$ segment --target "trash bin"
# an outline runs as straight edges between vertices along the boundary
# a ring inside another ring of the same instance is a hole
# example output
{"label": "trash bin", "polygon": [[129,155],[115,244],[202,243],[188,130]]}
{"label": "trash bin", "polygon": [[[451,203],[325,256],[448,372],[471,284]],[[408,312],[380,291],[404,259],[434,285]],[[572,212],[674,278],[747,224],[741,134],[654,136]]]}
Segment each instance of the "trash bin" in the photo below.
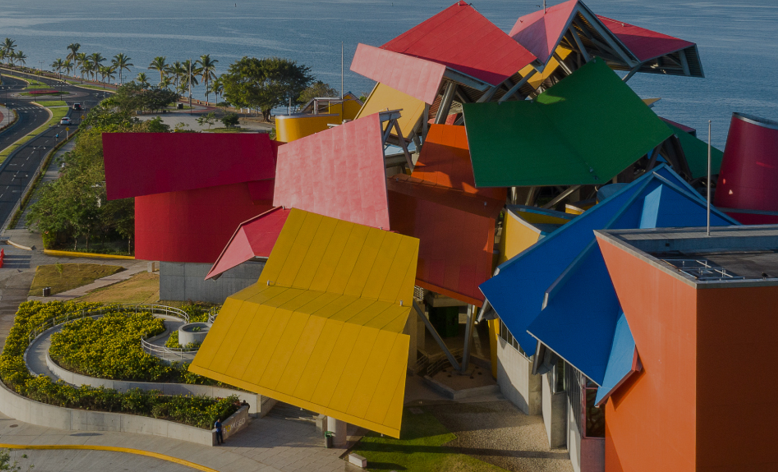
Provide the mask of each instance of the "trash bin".
{"label": "trash bin", "polygon": [[42,290],[43,293],[42,294],[43,297],[47,297],[51,295],[51,287],[44,287]]}
{"label": "trash bin", "polygon": [[179,110],[183,110],[184,108],[184,104],[182,103],[178,103],[177,102],[176,107]]}
{"label": "trash bin", "polygon": [[333,446],[333,441],[334,433],[330,431],[326,431],[325,434],[325,447],[328,448],[332,448]]}

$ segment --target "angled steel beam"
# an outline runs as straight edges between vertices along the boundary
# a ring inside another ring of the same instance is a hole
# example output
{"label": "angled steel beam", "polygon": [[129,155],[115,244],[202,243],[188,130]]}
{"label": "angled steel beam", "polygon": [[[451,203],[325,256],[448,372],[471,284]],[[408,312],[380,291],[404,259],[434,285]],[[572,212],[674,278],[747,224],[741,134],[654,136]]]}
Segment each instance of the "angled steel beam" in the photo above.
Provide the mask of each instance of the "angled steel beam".
{"label": "angled steel beam", "polygon": [[442,99],[435,118],[435,124],[444,124],[449,113],[456,89],[457,85],[454,81],[449,81],[446,86]]}
{"label": "angled steel beam", "polygon": [[517,83],[506,92],[498,101],[498,103],[502,103],[519,91],[522,86],[527,83],[527,82],[537,71],[533,68],[530,72]]}
{"label": "angled steel beam", "polygon": [[580,52],[583,57],[585,62],[589,62],[591,58],[585,48],[576,31],[572,24],[570,25],[569,31],[575,42]]}
{"label": "angled steel beam", "polygon": [[575,185],[569,187],[552,200],[541,207],[541,208],[545,209],[549,209],[558,203],[566,198],[581,187],[581,185]]}
{"label": "angled steel beam", "polygon": [[476,311],[474,306],[469,306],[468,309],[467,321],[463,354],[463,358],[460,371],[461,373],[465,373],[468,367],[475,321],[476,321]]}
{"label": "angled steel beam", "polygon": [[622,79],[625,83],[633,76],[636,74],[643,64],[641,63],[636,66],[630,70],[628,74]]}
{"label": "angled steel beam", "polygon": [[453,355],[447,347],[435,328],[430,321],[425,315],[423,311],[414,299],[413,304],[416,311],[419,316],[423,321],[437,343],[441,348],[445,354],[451,364],[456,370],[460,370],[460,366]]}

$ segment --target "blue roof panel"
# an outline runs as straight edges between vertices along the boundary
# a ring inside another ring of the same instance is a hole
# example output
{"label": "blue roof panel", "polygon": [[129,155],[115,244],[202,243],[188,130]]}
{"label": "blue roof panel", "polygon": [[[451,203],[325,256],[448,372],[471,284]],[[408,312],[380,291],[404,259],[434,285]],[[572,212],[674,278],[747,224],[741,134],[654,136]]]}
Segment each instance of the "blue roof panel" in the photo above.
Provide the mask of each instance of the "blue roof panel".
{"label": "blue roof panel", "polygon": [[599,406],[631,375],[637,371],[636,345],[627,321],[625,314],[621,312],[618,318],[615,329],[607,366],[605,373],[603,382],[597,393],[595,404]]}

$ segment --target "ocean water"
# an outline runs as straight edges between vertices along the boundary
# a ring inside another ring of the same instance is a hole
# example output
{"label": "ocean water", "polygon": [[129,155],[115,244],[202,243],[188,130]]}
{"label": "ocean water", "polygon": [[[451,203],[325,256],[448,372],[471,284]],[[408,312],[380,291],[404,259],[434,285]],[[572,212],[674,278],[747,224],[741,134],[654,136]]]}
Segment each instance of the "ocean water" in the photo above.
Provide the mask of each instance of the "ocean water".
{"label": "ocean water", "polygon": [[[341,41],[345,50],[345,88],[358,94],[370,92],[373,82],[347,70],[358,42],[378,46],[452,4],[454,0],[326,0],[215,0],[84,0],[73,2],[46,0],[5,1],[0,16],[0,38],[11,37],[28,57],[26,65],[45,68],[57,58],[65,58],[68,43],[79,42],[83,53],[99,52],[109,58],[120,52],[130,56],[134,65],[130,78],[143,71],[154,81],[158,72],[145,69],[154,56],[166,56],[169,63],[208,54],[219,61],[217,73],[224,72],[230,63],[243,56],[281,56],[309,66],[317,78],[340,88]],[[778,120],[778,35],[778,3],[774,0],[750,0],[734,2],[727,0],[691,1],[675,0],[590,0],[585,3],[596,13],[698,43],[706,79],[638,74],[628,82],[641,97],[662,97],[655,110],[661,115],[698,129],[701,138],[707,137],[707,120],[713,120],[713,145],[723,147],[733,110]],[[540,0],[474,0],[473,6],[498,26],[508,32],[519,16],[539,9]],[[202,86],[194,94],[202,97]]]}

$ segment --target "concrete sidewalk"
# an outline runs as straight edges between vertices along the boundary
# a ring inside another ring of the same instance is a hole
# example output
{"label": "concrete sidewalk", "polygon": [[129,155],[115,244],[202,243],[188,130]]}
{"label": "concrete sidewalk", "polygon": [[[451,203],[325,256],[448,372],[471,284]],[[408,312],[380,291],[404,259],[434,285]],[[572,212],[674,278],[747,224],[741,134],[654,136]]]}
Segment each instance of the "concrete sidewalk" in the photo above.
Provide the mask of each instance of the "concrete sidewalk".
{"label": "concrete sidewalk", "polygon": [[[208,448],[197,444],[155,436],[112,432],[73,432],[35,426],[0,415],[0,443],[32,445],[56,445],[73,444],[121,447],[153,452],[188,461],[223,472],[240,472],[253,471],[272,472],[276,471],[291,472],[295,471],[326,472],[363,470],[350,465],[338,457],[346,451],[336,448],[328,449],[323,446],[324,440],[313,424],[271,417],[251,421],[248,427],[222,446]],[[121,470],[151,470],[169,472],[184,470],[177,464],[159,461],[153,469],[138,468],[133,465]],[[92,464],[82,461],[83,468],[73,469],[83,471],[100,471],[111,470],[105,462]],[[84,455],[86,451],[62,451],[52,452],[61,456]],[[35,463],[37,450],[24,451]],[[127,459],[134,462],[137,455]],[[53,470],[61,471],[69,469],[58,468]],[[36,464],[35,471],[40,470]]]}

